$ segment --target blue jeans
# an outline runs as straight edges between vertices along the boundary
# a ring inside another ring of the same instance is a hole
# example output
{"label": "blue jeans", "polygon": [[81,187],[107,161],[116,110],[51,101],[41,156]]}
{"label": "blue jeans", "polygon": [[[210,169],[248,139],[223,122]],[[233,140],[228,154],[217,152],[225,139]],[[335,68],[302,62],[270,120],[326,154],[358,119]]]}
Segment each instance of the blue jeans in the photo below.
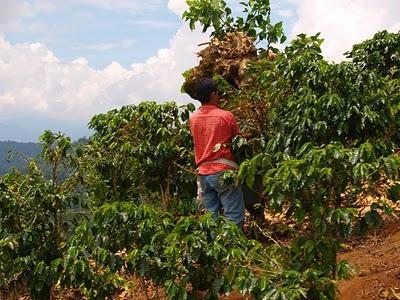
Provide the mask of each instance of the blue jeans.
{"label": "blue jeans", "polygon": [[223,171],[209,175],[200,175],[201,198],[203,199],[206,209],[213,214],[214,217],[217,217],[221,208],[224,208],[224,214],[227,219],[236,223],[240,227],[242,227],[244,219],[244,211],[245,209],[243,195],[241,186],[235,187],[226,186],[221,182],[220,177],[223,173]]}

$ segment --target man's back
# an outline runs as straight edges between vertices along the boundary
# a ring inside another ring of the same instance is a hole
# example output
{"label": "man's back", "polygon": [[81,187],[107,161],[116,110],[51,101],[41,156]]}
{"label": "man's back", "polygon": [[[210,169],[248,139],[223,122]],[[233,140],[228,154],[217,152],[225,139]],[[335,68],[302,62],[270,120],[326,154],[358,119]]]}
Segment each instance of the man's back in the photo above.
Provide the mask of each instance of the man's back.
{"label": "man's back", "polygon": [[218,107],[219,103],[219,93],[215,81],[210,78],[200,78],[196,84],[196,98],[201,102],[201,106],[190,118],[190,129],[194,138],[195,157],[196,163],[199,168],[198,173],[198,177],[199,195],[204,202],[207,210],[212,213],[213,217],[217,217],[222,208],[227,219],[234,222],[241,228],[244,220],[244,204],[241,186],[229,186],[223,183],[220,178],[226,169],[237,169],[237,165],[233,161],[234,158],[231,151],[230,146],[231,141],[234,136],[240,133],[236,121],[231,113],[223,110]]}
{"label": "man's back", "polygon": [[231,168],[229,166],[219,163],[203,164],[201,163],[213,161],[220,158],[225,158],[230,160],[234,160],[230,147],[230,143],[233,137],[239,133],[239,129],[233,116],[230,112],[223,110],[212,104],[204,104],[190,117],[190,128],[194,139],[195,149],[195,157],[196,163],[199,167],[199,173],[204,175],[211,174]]}

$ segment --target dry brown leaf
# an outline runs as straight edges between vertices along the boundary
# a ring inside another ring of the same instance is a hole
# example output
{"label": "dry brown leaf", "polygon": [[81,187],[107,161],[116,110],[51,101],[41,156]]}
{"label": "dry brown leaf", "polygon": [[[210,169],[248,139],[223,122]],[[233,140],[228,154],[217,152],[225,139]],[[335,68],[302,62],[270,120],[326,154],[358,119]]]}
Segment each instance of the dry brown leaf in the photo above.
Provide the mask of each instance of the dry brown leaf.
{"label": "dry brown leaf", "polygon": [[184,90],[193,98],[195,98],[195,84],[196,80],[202,77],[210,77],[214,75],[219,75],[233,85],[239,87],[246,71],[246,63],[249,61],[254,61],[258,59],[257,50],[252,39],[242,32],[234,32],[226,35],[224,39],[213,38],[210,42],[207,47],[197,53],[200,58],[199,66],[194,67],[191,73],[186,80],[184,84]]}

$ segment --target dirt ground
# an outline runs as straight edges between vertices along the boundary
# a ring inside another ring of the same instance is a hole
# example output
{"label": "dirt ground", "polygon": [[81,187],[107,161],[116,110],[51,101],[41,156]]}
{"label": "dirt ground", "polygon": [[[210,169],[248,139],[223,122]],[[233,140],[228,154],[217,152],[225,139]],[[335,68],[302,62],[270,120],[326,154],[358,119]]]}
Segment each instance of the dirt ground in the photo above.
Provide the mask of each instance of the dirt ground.
{"label": "dirt ground", "polygon": [[338,299],[342,300],[381,299],[395,300],[400,299],[400,218],[386,222],[383,227],[363,241],[355,241],[353,247],[350,243],[348,250],[340,254],[339,259],[346,259],[355,267],[356,273],[353,279],[339,283],[339,290]]}

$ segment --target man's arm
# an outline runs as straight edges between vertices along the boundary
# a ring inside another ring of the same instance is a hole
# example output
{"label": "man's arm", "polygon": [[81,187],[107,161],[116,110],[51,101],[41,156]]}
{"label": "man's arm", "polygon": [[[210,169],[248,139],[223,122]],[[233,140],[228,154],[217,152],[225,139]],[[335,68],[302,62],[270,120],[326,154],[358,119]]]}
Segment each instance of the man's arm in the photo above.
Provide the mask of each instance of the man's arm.
{"label": "man's arm", "polygon": [[243,138],[248,138],[252,137],[253,134],[252,133],[248,131],[244,132],[240,131],[240,129],[237,123],[235,118],[234,118],[233,114],[230,113],[230,121],[232,129],[232,137],[239,135],[240,136]]}

